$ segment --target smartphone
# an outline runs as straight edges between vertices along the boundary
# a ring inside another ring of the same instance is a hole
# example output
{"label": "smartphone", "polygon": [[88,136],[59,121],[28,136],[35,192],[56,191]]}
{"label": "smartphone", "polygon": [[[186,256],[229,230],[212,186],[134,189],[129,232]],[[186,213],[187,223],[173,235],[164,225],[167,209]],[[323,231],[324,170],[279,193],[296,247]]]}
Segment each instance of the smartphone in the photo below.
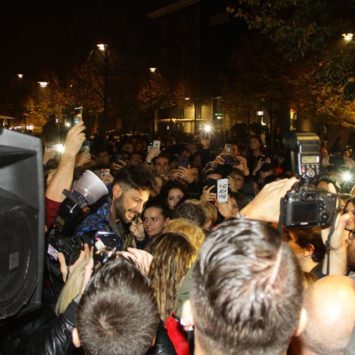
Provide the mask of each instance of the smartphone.
{"label": "smartphone", "polygon": [[227,202],[228,200],[228,179],[226,178],[222,178],[224,179],[218,179],[217,182],[217,201],[220,202]]}
{"label": "smartphone", "polygon": [[102,251],[103,249],[107,249],[111,250],[115,249],[116,250],[120,250],[121,242],[118,238],[114,232],[104,231],[97,231],[95,235],[95,249],[98,251]]}
{"label": "smartphone", "polygon": [[80,150],[80,152],[86,152],[90,153],[90,141],[86,140],[85,140]]}
{"label": "smartphone", "polygon": [[230,154],[231,152],[231,144],[225,144],[225,152],[226,154]]}
{"label": "smartphone", "polygon": [[153,147],[159,150],[160,150],[161,142],[160,140],[154,140],[153,143]]}
{"label": "smartphone", "polygon": [[75,107],[74,110],[74,116],[73,123],[74,125],[80,123],[82,120],[82,116],[83,106],[78,106],[80,107]]}

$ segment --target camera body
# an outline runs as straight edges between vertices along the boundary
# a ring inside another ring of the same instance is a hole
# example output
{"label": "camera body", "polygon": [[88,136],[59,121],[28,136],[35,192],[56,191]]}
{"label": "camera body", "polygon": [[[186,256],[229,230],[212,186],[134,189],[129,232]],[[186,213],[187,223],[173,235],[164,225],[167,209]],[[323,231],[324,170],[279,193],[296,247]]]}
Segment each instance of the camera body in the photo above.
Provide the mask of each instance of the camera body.
{"label": "camera body", "polygon": [[285,146],[291,150],[291,161],[293,172],[302,179],[292,187],[281,200],[280,221],[287,227],[295,226],[302,227],[314,226],[329,227],[333,222],[336,211],[337,196],[322,189],[319,189],[312,183],[320,172],[320,139],[316,134],[310,133],[291,133],[284,137],[283,142]]}
{"label": "camera body", "polygon": [[332,224],[336,207],[336,195],[323,190],[317,189],[314,185],[308,184],[302,185],[302,183],[294,185],[292,189],[289,191],[281,201],[281,213],[284,212],[284,217],[283,224],[288,227],[317,226],[326,227]]}

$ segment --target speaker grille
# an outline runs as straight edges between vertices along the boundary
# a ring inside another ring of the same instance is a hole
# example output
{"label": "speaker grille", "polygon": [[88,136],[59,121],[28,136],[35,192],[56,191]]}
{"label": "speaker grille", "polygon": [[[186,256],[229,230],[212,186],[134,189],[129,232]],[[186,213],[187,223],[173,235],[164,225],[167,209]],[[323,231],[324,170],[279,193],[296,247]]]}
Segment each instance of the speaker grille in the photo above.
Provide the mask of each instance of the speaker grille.
{"label": "speaker grille", "polygon": [[[36,241],[37,235],[30,231],[34,230],[33,226],[36,222],[38,217],[37,211],[32,207],[25,205],[16,205],[4,213],[0,213],[0,319],[13,315],[26,304],[35,290],[37,283],[36,277],[37,271],[37,258]],[[19,201],[7,199],[7,206],[12,205]]]}

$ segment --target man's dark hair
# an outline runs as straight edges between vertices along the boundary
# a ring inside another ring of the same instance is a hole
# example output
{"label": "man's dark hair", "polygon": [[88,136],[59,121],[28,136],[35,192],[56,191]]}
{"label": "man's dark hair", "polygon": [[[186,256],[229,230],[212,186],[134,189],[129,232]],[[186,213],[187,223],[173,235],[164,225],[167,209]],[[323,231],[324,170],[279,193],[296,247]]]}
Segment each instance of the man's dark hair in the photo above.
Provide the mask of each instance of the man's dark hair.
{"label": "man's dark hair", "polygon": [[156,334],[160,319],[156,302],[149,282],[131,262],[124,258],[118,258],[106,264],[94,274],[80,302],[77,312],[77,327],[81,344],[86,353],[91,355],[103,354],[108,355],[114,354],[131,355],[145,354],[151,345]]}
{"label": "man's dark hair", "polygon": [[229,196],[234,198],[238,206],[239,210],[241,210],[248,204],[248,200],[245,198],[244,194],[238,191],[236,192],[230,191],[229,194]]}
{"label": "man's dark hair", "polygon": [[295,237],[295,241],[303,250],[309,245],[313,246],[314,250],[312,256],[312,260],[315,262],[320,262],[323,260],[326,250],[326,248],[322,240],[321,233],[320,229],[316,229],[314,228],[310,229],[290,228],[290,232],[294,232],[293,233]]}
{"label": "man's dark hair", "polygon": [[157,157],[156,157],[152,159],[152,163],[155,164],[156,160],[161,157],[168,159],[170,165],[171,161],[171,155],[165,152],[160,153]]}
{"label": "man's dark hair", "polygon": [[188,220],[194,224],[200,227],[204,225],[206,221],[206,217],[204,212],[202,208],[198,205],[193,203],[185,202],[176,207],[175,212],[175,218],[184,218]]}
{"label": "man's dark hair", "polygon": [[124,184],[132,188],[139,190],[144,190],[155,191],[156,187],[155,180],[153,174],[147,169],[143,166],[129,165],[117,171],[114,178],[113,185],[118,184]]}
{"label": "man's dark hair", "polygon": [[297,326],[302,305],[303,280],[302,275],[298,262],[286,243],[282,241],[276,230],[266,223],[252,220],[238,219],[225,222],[212,232],[201,248],[200,256],[194,268],[190,293],[194,319],[196,335],[203,350],[208,354],[215,354],[264,355],[268,354],[272,355],[281,354],[286,351],[289,341]]}

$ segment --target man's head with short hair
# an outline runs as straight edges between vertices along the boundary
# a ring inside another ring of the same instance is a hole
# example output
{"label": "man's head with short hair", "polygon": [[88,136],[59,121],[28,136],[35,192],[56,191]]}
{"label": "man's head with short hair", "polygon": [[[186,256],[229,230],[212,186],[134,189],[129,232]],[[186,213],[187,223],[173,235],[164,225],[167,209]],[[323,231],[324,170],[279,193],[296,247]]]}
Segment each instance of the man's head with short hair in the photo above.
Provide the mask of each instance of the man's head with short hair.
{"label": "man's head with short hair", "polygon": [[[82,346],[86,354],[91,355],[103,354],[107,355],[128,354],[136,355],[145,354],[153,342],[160,320],[156,301],[148,279],[142,275],[132,262],[124,258],[119,258],[107,263],[93,275],[86,290],[81,299],[77,312],[77,333],[74,331],[73,337],[75,346]],[[79,338],[81,343],[78,343],[77,334]]]}
{"label": "man's head with short hair", "polygon": [[190,293],[192,312],[194,320],[197,347],[204,354],[254,354],[281,354],[285,352],[291,337],[297,328],[302,306],[302,295],[303,289],[302,274],[297,261],[286,243],[282,242],[276,230],[266,223],[250,220],[239,219],[226,222],[211,233],[201,248],[200,256],[194,268]]}
{"label": "man's head with short hair", "polygon": [[155,174],[158,176],[166,176],[168,173],[170,169],[170,164],[171,160],[169,155],[163,153],[156,157],[152,160]]}
{"label": "man's head with short hair", "polygon": [[141,213],[144,205],[147,201],[151,192],[155,190],[156,187],[154,177],[148,170],[143,167],[133,165],[129,165],[119,170],[115,176],[112,190],[113,198],[111,211],[113,214],[115,219],[119,219],[124,223],[130,223],[136,215]]}
{"label": "man's head with short hair", "polygon": [[204,224],[206,219],[204,212],[204,211],[199,205],[192,203],[188,202],[184,202],[176,207],[175,212],[175,217],[178,218],[184,218],[195,224],[200,227],[203,227]]}
{"label": "man's head with short hair", "polygon": [[306,291],[305,296],[304,306],[307,312],[307,322],[306,327],[300,337],[303,353],[326,354],[338,355],[344,354],[351,337],[355,324],[355,281],[348,277],[336,275],[325,277],[315,282],[313,286]]}

